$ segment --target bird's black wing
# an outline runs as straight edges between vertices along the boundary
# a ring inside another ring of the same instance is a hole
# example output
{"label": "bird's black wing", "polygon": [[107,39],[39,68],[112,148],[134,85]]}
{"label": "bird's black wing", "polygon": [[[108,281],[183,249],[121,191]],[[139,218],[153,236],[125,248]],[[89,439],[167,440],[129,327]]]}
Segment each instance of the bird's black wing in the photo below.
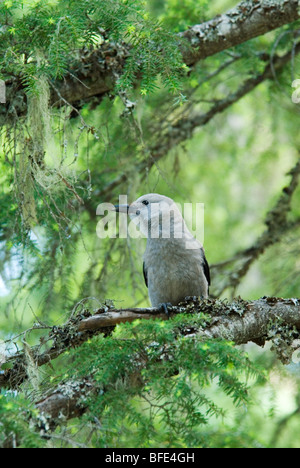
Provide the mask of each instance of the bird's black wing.
{"label": "bird's black wing", "polygon": [[145,262],[143,262],[143,273],[146,286],[148,287],[148,283],[147,272],[145,264]]}
{"label": "bird's black wing", "polygon": [[203,270],[208,283],[209,286],[211,284],[210,271],[208,263],[205,256],[204,251],[203,254],[203,261],[202,266],[203,264]]}

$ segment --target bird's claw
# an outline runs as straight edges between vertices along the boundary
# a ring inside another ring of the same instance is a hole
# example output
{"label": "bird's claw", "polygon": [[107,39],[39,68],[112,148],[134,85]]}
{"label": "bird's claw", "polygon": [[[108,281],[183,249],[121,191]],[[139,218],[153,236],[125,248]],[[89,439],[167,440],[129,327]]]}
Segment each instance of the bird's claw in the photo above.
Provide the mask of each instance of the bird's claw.
{"label": "bird's claw", "polygon": [[169,312],[168,307],[172,307],[172,304],[170,303],[163,303],[159,304],[158,308],[161,312],[166,314],[169,320],[170,316]]}

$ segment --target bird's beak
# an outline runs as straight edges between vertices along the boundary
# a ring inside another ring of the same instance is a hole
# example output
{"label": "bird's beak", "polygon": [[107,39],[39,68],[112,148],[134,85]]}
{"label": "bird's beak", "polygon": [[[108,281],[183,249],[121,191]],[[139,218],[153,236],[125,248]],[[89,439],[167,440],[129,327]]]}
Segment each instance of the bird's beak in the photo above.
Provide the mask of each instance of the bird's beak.
{"label": "bird's beak", "polygon": [[129,210],[129,205],[125,204],[121,204],[119,205],[114,205],[115,211],[118,212],[124,213],[128,214]]}

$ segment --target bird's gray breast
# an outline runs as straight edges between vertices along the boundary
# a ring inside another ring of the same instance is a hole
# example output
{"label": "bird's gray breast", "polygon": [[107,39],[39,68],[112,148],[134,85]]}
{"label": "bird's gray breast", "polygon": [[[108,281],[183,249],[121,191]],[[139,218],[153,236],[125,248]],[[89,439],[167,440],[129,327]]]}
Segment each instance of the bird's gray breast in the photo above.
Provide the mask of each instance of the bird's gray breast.
{"label": "bird's gray breast", "polygon": [[202,253],[200,244],[198,249],[186,249],[184,244],[181,239],[151,239],[147,241],[147,246],[144,257],[145,268],[147,272],[147,277],[150,301],[153,307],[157,307],[160,303],[170,303],[175,305],[184,300],[185,296],[207,296],[207,283],[203,274],[202,261]]}

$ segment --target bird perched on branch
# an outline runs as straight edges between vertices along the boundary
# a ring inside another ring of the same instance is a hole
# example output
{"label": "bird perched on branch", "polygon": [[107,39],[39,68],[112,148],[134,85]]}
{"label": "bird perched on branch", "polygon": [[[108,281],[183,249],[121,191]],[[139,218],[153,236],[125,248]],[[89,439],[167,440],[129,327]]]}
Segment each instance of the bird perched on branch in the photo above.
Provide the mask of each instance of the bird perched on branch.
{"label": "bird perched on branch", "polygon": [[150,301],[153,307],[163,307],[166,312],[168,304],[176,305],[187,297],[194,296],[208,297],[210,278],[209,268],[202,245],[192,235],[188,229],[176,204],[171,198],[153,193],[151,193],[140,197],[130,205],[115,205],[115,211],[127,213],[133,222],[139,226],[140,230],[147,238],[147,244],[143,259],[143,269],[146,286],[148,287]]}

